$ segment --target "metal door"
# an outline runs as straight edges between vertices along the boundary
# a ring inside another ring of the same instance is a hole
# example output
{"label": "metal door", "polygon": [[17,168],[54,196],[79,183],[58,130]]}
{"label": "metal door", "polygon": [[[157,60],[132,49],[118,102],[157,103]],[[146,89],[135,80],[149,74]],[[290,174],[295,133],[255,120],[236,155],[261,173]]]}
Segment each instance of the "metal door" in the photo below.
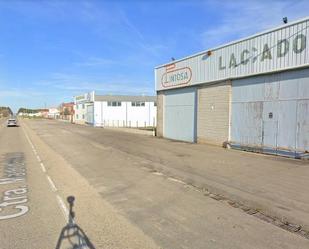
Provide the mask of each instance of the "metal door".
{"label": "metal door", "polygon": [[297,134],[297,146],[296,148],[301,151],[309,151],[309,100],[302,100],[298,102],[297,110],[298,114]]}
{"label": "metal door", "polygon": [[89,124],[93,124],[94,122],[94,106],[92,103],[91,105],[87,105],[86,110],[86,122]]}
{"label": "metal door", "polygon": [[277,146],[278,123],[278,102],[264,102],[263,105],[263,120],[262,145],[266,147],[267,148],[271,148],[275,150]]}
{"label": "metal door", "polygon": [[164,100],[164,129],[163,131],[164,137],[172,139],[185,141],[192,142],[196,142],[196,88],[186,88],[184,89],[180,89],[168,91],[165,93]]}
{"label": "metal door", "polygon": [[296,114],[297,101],[295,100],[289,100],[285,101],[280,101],[279,103],[279,107],[278,114],[279,112],[278,123],[279,121],[278,130],[278,139],[277,137],[278,142],[277,144],[278,150],[280,149],[292,151],[295,151],[296,147],[296,142],[297,120],[297,112]]}
{"label": "metal door", "polygon": [[262,118],[263,102],[250,102],[248,103],[232,103],[232,114],[231,137],[231,141],[243,145],[247,145],[260,146],[262,143]]}

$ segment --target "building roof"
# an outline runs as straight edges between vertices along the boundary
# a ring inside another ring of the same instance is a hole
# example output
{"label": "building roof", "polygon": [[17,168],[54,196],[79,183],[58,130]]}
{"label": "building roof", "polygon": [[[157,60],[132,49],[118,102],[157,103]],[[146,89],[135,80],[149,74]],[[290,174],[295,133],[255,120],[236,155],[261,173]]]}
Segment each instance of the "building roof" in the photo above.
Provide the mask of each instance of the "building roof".
{"label": "building roof", "polygon": [[265,34],[273,32],[277,30],[291,26],[296,24],[299,23],[305,22],[309,20],[309,16],[306,17],[286,24],[284,24],[279,26],[275,28],[269,29],[265,31],[240,39],[234,41],[209,49],[196,53],[192,55],[187,56],[176,60],[165,63],[155,67],[155,69],[156,69],[167,66],[171,64],[186,60],[190,58],[195,57],[200,55],[205,54],[209,51],[214,51],[231,45],[245,41],[256,37],[261,36]]}
{"label": "building roof", "polygon": [[74,105],[74,102],[68,102],[66,103],[62,103],[61,106],[64,107],[70,107]]}
{"label": "building roof", "polygon": [[131,102],[135,101],[150,102],[156,102],[156,96],[138,96],[120,95],[95,95],[95,101],[126,101]]}

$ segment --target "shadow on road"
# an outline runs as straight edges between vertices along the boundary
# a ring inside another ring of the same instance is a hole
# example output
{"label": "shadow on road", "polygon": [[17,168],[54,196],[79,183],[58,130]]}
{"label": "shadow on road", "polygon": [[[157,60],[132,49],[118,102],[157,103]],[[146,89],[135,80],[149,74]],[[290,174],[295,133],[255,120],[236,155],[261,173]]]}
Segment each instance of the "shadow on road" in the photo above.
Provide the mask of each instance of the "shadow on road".
{"label": "shadow on road", "polygon": [[68,196],[67,200],[70,206],[68,221],[67,225],[62,228],[57,244],[55,249],[95,249],[94,245],[92,244],[87,236],[81,228],[75,223],[74,218],[75,214],[73,211],[74,200],[75,200],[74,196]]}

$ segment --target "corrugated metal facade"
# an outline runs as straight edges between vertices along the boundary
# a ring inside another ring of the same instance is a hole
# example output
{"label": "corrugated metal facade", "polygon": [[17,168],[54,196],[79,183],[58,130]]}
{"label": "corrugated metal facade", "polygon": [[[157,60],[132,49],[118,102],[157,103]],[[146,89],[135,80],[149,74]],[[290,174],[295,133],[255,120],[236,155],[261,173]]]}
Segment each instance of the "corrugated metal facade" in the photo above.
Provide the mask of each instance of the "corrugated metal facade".
{"label": "corrugated metal facade", "polygon": [[232,113],[231,136],[231,142],[242,146],[257,147],[263,147],[263,151],[272,151],[278,154],[291,153],[309,150],[309,69],[303,69],[301,70],[290,71],[269,75],[252,77],[244,79],[236,80],[232,81]]}
{"label": "corrugated metal facade", "polygon": [[202,53],[156,68],[155,72],[156,76],[156,89],[161,90],[206,83],[215,81],[219,81],[275,71],[282,70],[293,67],[301,66],[309,64],[308,46],[309,20],[308,19],[287,25],[229,44],[217,48],[211,49],[207,52]]}
{"label": "corrugated metal facade", "polygon": [[[221,144],[228,141],[240,147],[259,148],[263,151],[273,153],[300,154],[309,152],[309,52],[308,47],[309,17],[253,36],[193,55],[177,61],[157,67],[155,73],[156,89],[162,97],[158,104],[158,111],[162,107],[163,116],[158,115],[158,127],[163,126],[163,135],[166,136],[166,126],[170,134],[175,131],[173,138],[181,140],[181,129],[186,129],[182,123],[175,122],[175,115],[170,107],[166,106],[166,96],[172,93],[176,93],[176,88],[181,93],[182,89],[188,89],[197,86],[196,117],[192,115],[189,123],[197,122],[196,137],[198,142]],[[223,82],[231,82],[230,92],[227,86],[223,89]],[[179,106],[184,103],[180,93],[177,99]]]}

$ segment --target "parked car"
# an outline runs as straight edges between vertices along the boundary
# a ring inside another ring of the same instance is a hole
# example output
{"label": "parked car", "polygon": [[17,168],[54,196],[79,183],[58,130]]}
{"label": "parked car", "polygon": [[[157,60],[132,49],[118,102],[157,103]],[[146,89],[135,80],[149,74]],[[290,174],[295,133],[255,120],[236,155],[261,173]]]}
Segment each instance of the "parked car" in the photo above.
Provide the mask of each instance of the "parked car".
{"label": "parked car", "polygon": [[12,119],[8,119],[7,123],[7,127],[15,127],[19,125],[17,125],[17,121],[18,120],[14,119],[10,118]]}

